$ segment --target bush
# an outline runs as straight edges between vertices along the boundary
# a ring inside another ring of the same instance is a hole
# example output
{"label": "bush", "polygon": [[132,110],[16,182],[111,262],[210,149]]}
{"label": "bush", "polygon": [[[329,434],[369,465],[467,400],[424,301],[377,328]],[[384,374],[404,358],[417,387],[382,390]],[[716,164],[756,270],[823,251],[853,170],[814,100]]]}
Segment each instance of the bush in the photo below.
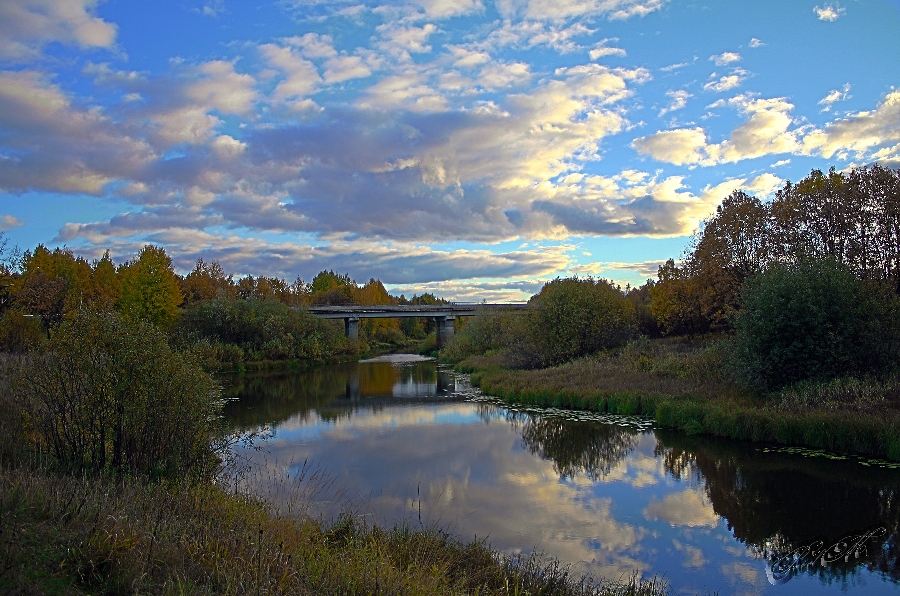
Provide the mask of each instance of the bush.
{"label": "bush", "polygon": [[575,277],[562,279],[558,278],[546,284],[530,302],[534,307],[528,313],[528,333],[537,349],[543,365],[554,365],[601,350],[619,346],[636,335],[635,305],[607,280],[580,279]]}
{"label": "bush", "polygon": [[180,331],[184,336],[198,338],[218,347],[214,352],[222,363],[233,363],[236,358],[280,360],[290,359],[303,360],[322,360],[350,349],[346,341],[339,321],[320,320],[304,311],[292,308],[273,299],[268,300],[219,298],[211,301],[201,302],[192,307],[182,318]]}
{"label": "bush", "polygon": [[0,351],[16,353],[24,353],[37,348],[44,343],[46,336],[43,326],[39,317],[27,316],[16,310],[8,310],[0,320]]}
{"label": "bush", "polygon": [[884,373],[893,366],[898,352],[898,298],[886,288],[858,280],[848,268],[830,259],[803,262],[795,265],[773,265],[766,271],[748,280],[742,289],[743,309],[735,318],[736,342],[734,355],[738,374],[746,385],[760,392],[772,391],[802,381],[824,381],[840,377]]}
{"label": "bush", "polygon": [[36,431],[38,439],[64,468],[75,471],[109,471],[119,474],[140,474],[155,478],[177,478],[211,474],[216,467],[213,446],[218,393],[211,377],[170,349],[162,332],[150,323],[131,320],[116,314],[78,312],[59,327],[44,351],[35,354],[20,370],[15,383],[16,392]]}

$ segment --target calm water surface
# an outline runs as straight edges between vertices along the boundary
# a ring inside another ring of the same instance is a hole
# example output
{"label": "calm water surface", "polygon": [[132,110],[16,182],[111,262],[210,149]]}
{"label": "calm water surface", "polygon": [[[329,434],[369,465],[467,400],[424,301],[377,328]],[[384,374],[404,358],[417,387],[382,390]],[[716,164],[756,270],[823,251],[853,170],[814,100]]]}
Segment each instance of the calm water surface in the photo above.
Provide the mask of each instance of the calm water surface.
{"label": "calm water surface", "polygon": [[900,579],[900,470],[861,464],[858,460],[769,451],[742,442],[718,441],[659,430],[642,421],[554,411],[513,411],[486,401],[461,376],[413,356],[394,356],[294,373],[229,378],[226,416],[234,431],[268,429],[272,436],[257,449],[239,450],[250,464],[245,474],[260,492],[278,500],[288,491],[273,489],[273,478],[298,478],[306,468],[301,487],[312,514],[332,518],[347,510],[381,524],[438,527],[465,539],[484,538],[495,548],[511,553],[538,551],[574,565],[577,570],[604,577],[625,578],[635,569],[648,576],[658,573],[667,577],[675,594],[685,594],[898,594]]}

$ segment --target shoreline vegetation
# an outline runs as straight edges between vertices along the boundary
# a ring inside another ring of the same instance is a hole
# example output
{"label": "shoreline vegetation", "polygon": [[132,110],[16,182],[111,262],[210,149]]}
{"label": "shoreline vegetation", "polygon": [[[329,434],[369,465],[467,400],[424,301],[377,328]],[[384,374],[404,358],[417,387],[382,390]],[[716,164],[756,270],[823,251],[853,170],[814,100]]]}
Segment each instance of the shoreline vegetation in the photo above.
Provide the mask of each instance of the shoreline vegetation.
{"label": "shoreline vegetation", "polygon": [[763,401],[719,376],[716,372],[726,338],[638,340],[619,350],[583,358],[553,367],[530,370],[511,368],[503,355],[471,356],[455,364],[455,369],[471,375],[472,383],[485,393],[512,404],[552,407],[648,417],[661,427],[675,429],[688,434],[701,434],[748,441],[765,445],[776,444],[863,455],[874,458],[900,462],[900,389],[895,381],[884,383],[839,379],[826,384],[791,388]]}
{"label": "shoreline vegetation", "polygon": [[648,416],[661,426],[685,432],[871,456],[900,462],[900,233],[900,171],[874,166],[843,172],[814,170],[796,185],[788,182],[766,203],[740,191],[732,192],[699,228],[678,263],[671,259],[659,267],[657,278],[638,288],[621,288],[608,280],[574,277],[551,280],[531,299],[525,313],[474,317],[463,326],[440,356],[471,376],[484,392],[510,402]]}

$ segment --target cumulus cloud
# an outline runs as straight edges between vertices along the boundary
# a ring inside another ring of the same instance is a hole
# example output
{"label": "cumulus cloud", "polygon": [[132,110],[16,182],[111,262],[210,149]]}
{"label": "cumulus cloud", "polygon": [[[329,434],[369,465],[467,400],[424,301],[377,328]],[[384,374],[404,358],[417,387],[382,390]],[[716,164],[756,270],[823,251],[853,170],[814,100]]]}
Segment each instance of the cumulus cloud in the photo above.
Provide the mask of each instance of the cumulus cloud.
{"label": "cumulus cloud", "polygon": [[733,52],[724,52],[724,53],[717,55],[710,56],[709,60],[714,62],[718,66],[726,66],[733,63],[741,60],[740,54]]}
{"label": "cumulus cloud", "polygon": [[469,14],[484,11],[484,6],[480,0],[414,0],[414,3],[421,6],[427,16],[435,18],[445,18]]}
{"label": "cumulus cloud", "polygon": [[72,99],[42,73],[24,70],[0,72],[0,126],[4,131],[4,147],[12,151],[0,159],[0,189],[7,192],[20,192],[36,190],[98,194],[119,175],[136,172],[154,156],[154,152],[146,142],[122,133],[102,110],[76,105]]}
{"label": "cumulus cloud", "polygon": [[578,18],[583,19],[604,17],[611,20],[624,19],[636,16],[641,17],[659,9],[665,4],[665,0],[529,0],[523,2],[515,2],[511,0],[498,0],[496,4],[498,11],[506,18],[522,18],[530,20],[549,21],[560,21]]}
{"label": "cumulus cloud", "polygon": [[836,21],[837,19],[845,14],[846,9],[837,4],[832,5],[827,3],[824,7],[816,6],[812,9],[819,20],[830,22]]}
{"label": "cumulus cloud", "polygon": [[17,0],[0,3],[0,59],[16,61],[32,59],[38,56],[46,45],[54,42],[86,48],[112,48],[117,34],[117,27],[94,14],[99,0]]}
{"label": "cumulus cloud", "polygon": [[747,120],[732,131],[730,139],[717,144],[708,142],[704,128],[679,129],[659,132],[652,135],[635,139],[631,144],[637,151],[658,160],[679,165],[702,165],[706,166],[750,159],[769,154],[788,153],[800,149],[797,132],[790,130],[792,120],[789,114],[794,106],[782,98],[770,99],[753,98],[749,95],[739,95],[725,102],[716,102],[713,106],[718,107],[724,105],[732,106],[747,116]]}
{"label": "cumulus cloud", "polygon": [[702,86],[705,91],[722,92],[733,89],[741,85],[751,73],[743,69],[739,68],[735,68],[728,74],[720,76],[716,73],[711,74],[709,81]]}
{"label": "cumulus cloud", "polygon": [[262,44],[259,49],[269,66],[281,72],[282,78],[275,88],[272,96],[275,101],[281,102],[302,99],[313,93],[321,81],[318,71],[313,63],[305,58],[300,51],[291,47],[284,47],[273,44]]}
{"label": "cumulus cloud", "polygon": [[765,46],[766,44],[759,39],[754,37],[750,39],[749,46],[752,48],[757,48]]}
{"label": "cumulus cloud", "polygon": [[809,131],[803,138],[803,147],[805,153],[823,156],[830,159],[834,156],[853,154],[863,157],[869,149],[895,146],[900,142],[900,91],[893,91],[886,96],[874,110],[858,112],[830,123],[823,127]]}
{"label": "cumulus cloud", "polygon": [[[567,185],[561,184],[554,198],[535,202],[533,207],[547,213],[555,223],[563,226],[571,234],[672,237],[691,234],[727,195],[738,189],[744,189],[752,193],[768,194],[781,180],[768,173],[752,178],[730,178],[714,186],[706,186],[698,194],[686,188],[683,176],[669,176],[661,179],[645,174],[630,173],[610,178],[599,176],[583,177]],[[655,268],[650,264],[650,273],[655,275]],[[645,275],[647,270],[632,269]]]}

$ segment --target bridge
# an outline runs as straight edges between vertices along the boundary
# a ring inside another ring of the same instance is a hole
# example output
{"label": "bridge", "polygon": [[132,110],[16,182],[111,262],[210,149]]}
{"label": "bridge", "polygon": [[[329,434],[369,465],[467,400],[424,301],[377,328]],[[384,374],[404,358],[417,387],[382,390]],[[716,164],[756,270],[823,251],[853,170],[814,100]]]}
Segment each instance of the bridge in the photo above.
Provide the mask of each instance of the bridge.
{"label": "bridge", "polygon": [[388,305],[366,306],[309,306],[308,312],[317,317],[327,319],[344,319],[346,337],[352,340],[358,340],[359,320],[365,318],[392,318],[429,317],[434,319],[436,328],[437,347],[442,348],[453,337],[455,317],[496,312],[523,310],[528,306],[522,303],[453,303],[440,305]]}

